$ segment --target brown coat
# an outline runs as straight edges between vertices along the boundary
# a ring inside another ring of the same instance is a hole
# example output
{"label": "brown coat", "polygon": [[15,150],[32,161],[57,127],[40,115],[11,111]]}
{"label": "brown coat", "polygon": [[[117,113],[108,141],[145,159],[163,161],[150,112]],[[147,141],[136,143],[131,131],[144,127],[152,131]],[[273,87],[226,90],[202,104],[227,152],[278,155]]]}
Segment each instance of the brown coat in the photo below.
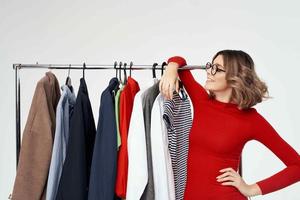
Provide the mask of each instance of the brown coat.
{"label": "brown coat", "polygon": [[46,74],[37,84],[27,120],[23,134],[18,167],[13,190],[12,197],[13,200],[36,200],[45,199],[47,179],[50,163],[55,130],[55,117],[56,109],[60,96],[59,84],[54,74],[48,71]]}

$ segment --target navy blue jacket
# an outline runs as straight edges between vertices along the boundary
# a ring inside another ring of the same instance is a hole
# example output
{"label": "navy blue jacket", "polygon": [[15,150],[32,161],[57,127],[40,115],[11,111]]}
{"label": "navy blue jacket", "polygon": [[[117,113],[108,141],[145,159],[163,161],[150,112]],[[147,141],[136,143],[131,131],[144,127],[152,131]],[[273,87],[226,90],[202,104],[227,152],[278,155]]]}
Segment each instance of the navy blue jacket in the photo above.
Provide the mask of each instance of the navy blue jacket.
{"label": "navy blue jacket", "polygon": [[66,156],[57,193],[56,200],[86,200],[88,195],[89,180],[91,163],[94,143],[95,137],[96,129],[91,106],[88,94],[88,92],[85,80],[82,77],[80,80],[80,87],[77,96],[76,102],[74,107],[73,114],[70,121],[70,129],[69,138],[67,146]]}
{"label": "navy blue jacket", "polygon": [[99,112],[99,117],[96,136],[93,157],[91,170],[89,194],[88,197],[89,200],[111,200],[115,199],[114,192],[116,176],[117,160],[117,134],[114,104],[114,91],[118,89],[119,83],[117,78],[112,78],[109,83],[108,87],[104,90],[101,96]]}

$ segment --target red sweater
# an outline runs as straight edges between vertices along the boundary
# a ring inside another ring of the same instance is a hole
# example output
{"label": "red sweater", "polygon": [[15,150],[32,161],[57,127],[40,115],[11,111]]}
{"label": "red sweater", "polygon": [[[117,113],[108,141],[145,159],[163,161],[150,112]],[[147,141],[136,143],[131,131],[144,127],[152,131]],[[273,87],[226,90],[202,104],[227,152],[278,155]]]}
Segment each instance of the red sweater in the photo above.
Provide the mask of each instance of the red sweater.
{"label": "red sweater", "polygon": [[115,192],[117,196],[122,198],[126,198],[126,193],[128,174],[128,157],[127,140],[128,132],[133,106],[134,98],[137,92],[140,90],[138,82],[131,77],[129,75],[127,84],[124,87],[120,95],[120,127],[121,145],[118,153],[117,168],[117,175],[116,179]]}
{"label": "red sweater", "polygon": [[[240,159],[241,153],[245,144],[251,140],[256,140],[262,143],[274,153],[287,167],[272,176],[257,182],[263,195],[280,189],[290,185],[300,180],[300,155],[285,141],[281,137],[262,115],[257,112],[255,108],[250,108],[246,110],[239,110],[236,104],[230,103],[225,103],[209,97],[206,91],[194,78],[189,70],[179,70],[179,77],[191,99],[194,109],[194,117],[192,127],[190,132],[190,136],[187,172],[187,181],[185,193],[184,195],[185,199],[206,199],[217,200],[247,199],[233,186],[224,186],[220,183],[216,181],[216,176],[222,174],[219,170],[223,168],[231,167],[237,171]],[[179,56],[175,56],[168,59],[168,62],[176,62],[181,67],[186,65],[185,59]]]}

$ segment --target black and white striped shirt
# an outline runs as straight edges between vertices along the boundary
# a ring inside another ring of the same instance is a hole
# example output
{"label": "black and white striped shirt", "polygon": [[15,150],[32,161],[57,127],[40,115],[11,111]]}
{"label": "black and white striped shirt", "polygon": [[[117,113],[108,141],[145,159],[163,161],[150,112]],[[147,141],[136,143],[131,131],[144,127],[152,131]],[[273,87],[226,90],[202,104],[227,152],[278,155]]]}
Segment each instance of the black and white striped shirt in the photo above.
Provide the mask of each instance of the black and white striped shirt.
{"label": "black and white striped shirt", "polygon": [[171,157],[174,176],[175,186],[175,190],[176,200],[182,200],[184,196],[184,192],[186,183],[187,173],[187,160],[189,140],[189,134],[192,123],[191,106],[189,98],[183,99],[180,98],[179,94],[174,91],[172,100],[164,100],[164,110],[163,119],[166,125],[168,133],[168,145]]}

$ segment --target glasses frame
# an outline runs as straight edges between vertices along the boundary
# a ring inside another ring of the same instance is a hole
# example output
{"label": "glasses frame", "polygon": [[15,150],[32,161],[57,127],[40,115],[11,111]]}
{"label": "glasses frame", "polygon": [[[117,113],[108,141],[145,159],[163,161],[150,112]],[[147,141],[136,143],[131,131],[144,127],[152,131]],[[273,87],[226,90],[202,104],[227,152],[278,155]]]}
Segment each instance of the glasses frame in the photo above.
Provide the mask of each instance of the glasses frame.
{"label": "glasses frame", "polygon": [[213,64],[209,62],[207,62],[205,66],[206,71],[208,71],[208,69],[211,69],[211,74],[214,75],[218,72],[227,72],[224,70],[219,68],[219,66],[222,66],[218,64]]}

